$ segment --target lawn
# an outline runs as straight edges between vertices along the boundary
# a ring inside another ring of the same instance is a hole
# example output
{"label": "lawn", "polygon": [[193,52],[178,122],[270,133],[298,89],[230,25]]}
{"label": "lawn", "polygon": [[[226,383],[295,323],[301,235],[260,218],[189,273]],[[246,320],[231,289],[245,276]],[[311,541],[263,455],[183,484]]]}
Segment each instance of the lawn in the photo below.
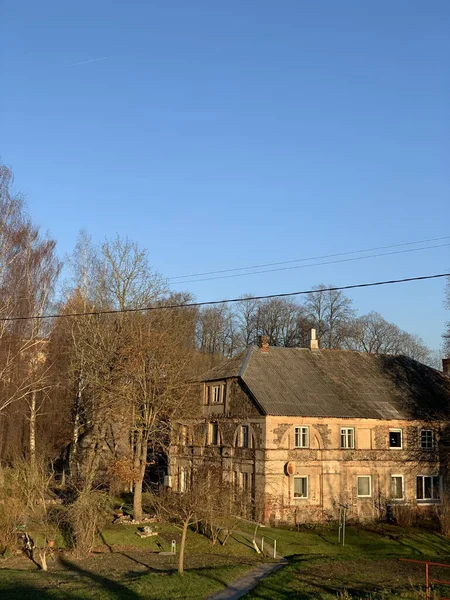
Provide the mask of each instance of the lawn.
{"label": "lawn", "polygon": [[134,600],[140,598],[163,600],[176,599],[201,600],[222,589],[238,577],[259,564],[262,560],[243,537],[230,538],[226,546],[213,545],[203,536],[191,531],[188,535],[184,578],[177,574],[177,556],[167,556],[159,554],[159,550],[170,551],[171,540],[180,541],[180,530],[170,525],[158,524],[159,536],[141,539],[136,534],[136,527],[128,525],[111,526],[102,531],[98,545],[88,558],[76,560],[72,554],[64,549],[54,551],[54,560],[48,560],[49,571],[45,573],[38,570],[31,561],[21,556],[0,560],[0,597],[7,600],[62,599]]}
{"label": "lawn", "polygon": [[[159,550],[170,550],[171,539],[180,540],[180,531],[171,525],[159,524],[157,538],[139,539],[133,526],[110,526],[103,531],[96,549],[88,558],[77,560],[66,550],[55,551],[55,561],[49,561],[49,573],[42,573],[25,557],[13,557],[0,561],[0,590],[2,599],[89,599],[108,600],[135,599],[165,600],[174,599],[203,600],[260,563],[262,559],[254,551],[245,535],[253,534],[253,528],[244,525],[224,547],[212,545],[207,539],[193,531],[189,533],[184,578],[177,575],[177,557],[158,554]],[[344,548],[337,543],[336,529],[298,531],[279,528],[260,528],[257,534],[277,538],[278,551],[288,558],[288,565],[259,584],[246,598],[250,599],[285,600],[293,598],[335,600],[341,593],[341,598],[369,598],[373,600],[416,599],[422,597],[417,592],[424,583],[424,566],[397,561],[401,557],[450,563],[450,542],[431,530],[386,526],[382,529],[375,526],[367,529],[349,527]],[[450,573],[435,570],[433,576],[450,579]]]}
{"label": "lawn", "polygon": [[[346,544],[344,548],[337,543],[337,529],[318,531],[305,531],[298,533],[276,529],[266,529],[267,535],[277,538],[280,552],[288,558],[288,565],[280,571],[261,582],[252,592],[245,596],[246,600],[284,600],[290,598],[328,600],[346,598],[379,600],[414,599],[425,598],[423,593],[425,566],[399,561],[399,557],[417,560],[428,560],[450,564],[450,542],[431,530],[416,528],[403,529],[395,526],[374,527],[370,528],[352,528],[347,529]],[[431,577],[450,581],[450,570],[431,567]],[[450,596],[450,588],[441,588]]]}

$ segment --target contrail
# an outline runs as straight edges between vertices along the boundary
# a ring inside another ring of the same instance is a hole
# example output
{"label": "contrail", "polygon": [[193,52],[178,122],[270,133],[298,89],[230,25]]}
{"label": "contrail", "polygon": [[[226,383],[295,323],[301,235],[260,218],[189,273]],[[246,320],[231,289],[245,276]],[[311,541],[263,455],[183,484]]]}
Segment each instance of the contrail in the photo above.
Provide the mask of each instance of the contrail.
{"label": "contrail", "polygon": [[106,55],[105,57],[101,57],[87,60],[83,61],[76,62],[68,65],[69,66],[74,66],[86,64],[103,60],[107,59]]}

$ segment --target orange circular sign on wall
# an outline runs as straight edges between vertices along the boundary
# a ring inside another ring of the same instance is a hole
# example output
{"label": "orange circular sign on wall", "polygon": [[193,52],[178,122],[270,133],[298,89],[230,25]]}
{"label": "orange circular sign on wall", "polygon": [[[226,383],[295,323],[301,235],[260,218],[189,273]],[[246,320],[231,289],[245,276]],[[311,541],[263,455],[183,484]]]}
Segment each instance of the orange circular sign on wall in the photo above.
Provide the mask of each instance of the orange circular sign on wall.
{"label": "orange circular sign on wall", "polygon": [[288,476],[291,476],[295,474],[295,464],[292,462],[287,462],[285,466],[285,471]]}

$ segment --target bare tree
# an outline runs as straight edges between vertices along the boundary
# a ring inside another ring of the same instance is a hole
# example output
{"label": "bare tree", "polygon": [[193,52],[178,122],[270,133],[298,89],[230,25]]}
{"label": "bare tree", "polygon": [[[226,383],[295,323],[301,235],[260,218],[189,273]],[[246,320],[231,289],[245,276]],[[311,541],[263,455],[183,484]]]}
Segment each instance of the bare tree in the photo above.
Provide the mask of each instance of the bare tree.
{"label": "bare tree", "polygon": [[342,291],[330,291],[331,285],[327,286],[321,284],[314,287],[316,293],[308,295],[305,306],[308,315],[313,322],[316,329],[321,347],[330,349],[343,347],[348,336],[350,323],[354,316],[354,312],[352,308],[352,300],[344,295]]}
{"label": "bare tree", "polygon": [[239,346],[233,312],[225,305],[217,307],[208,307],[202,310],[199,315],[197,327],[197,344],[200,352],[227,357],[231,357],[235,353]]}

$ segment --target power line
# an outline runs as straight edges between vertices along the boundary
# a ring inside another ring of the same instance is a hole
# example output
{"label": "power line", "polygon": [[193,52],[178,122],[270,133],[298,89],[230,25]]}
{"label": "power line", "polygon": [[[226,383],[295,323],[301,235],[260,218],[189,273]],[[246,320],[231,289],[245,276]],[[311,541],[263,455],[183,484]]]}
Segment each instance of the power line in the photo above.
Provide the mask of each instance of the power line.
{"label": "power line", "polygon": [[169,277],[168,280],[181,279],[226,273],[254,269],[291,264],[299,262],[304,262],[312,260],[318,260],[368,252],[372,252],[389,249],[425,243],[440,241],[450,239],[450,236],[446,236],[442,237],[412,241],[403,243],[369,248],[352,251],[329,254],[319,256],[296,259],[285,261],[268,263],[256,265],[212,271],[175,276]]}
{"label": "power line", "polygon": [[35,320],[79,317],[126,313],[145,312],[160,310],[200,307],[208,305],[220,305],[230,303],[235,303],[244,301],[259,300],[312,294],[320,292],[329,292],[371,287],[417,281],[434,279],[446,277],[450,277],[450,273],[437,274],[382,281],[325,288],[319,290],[315,289],[285,293],[227,299],[221,300],[154,306],[140,308],[118,309],[104,310],[65,314],[61,313],[51,315],[42,315],[15,317],[6,317],[0,318],[0,322],[11,321]]}
{"label": "power line", "polygon": [[359,257],[354,257],[330,261],[285,267],[281,267],[273,269],[269,269],[244,273],[237,273],[229,275],[221,275],[214,277],[209,277],[198,279],[187,280],[172,282],[171,285],[201,282],[239,277],[243,277],[249,275],[253,275],[298,269],[320,266],[347,262],[364,260],[370,258],[381,257],[420,251],[425,250],[450,246],[450,242],[446,244],[442,244],[420,248],[415,248],[375,254]]}

